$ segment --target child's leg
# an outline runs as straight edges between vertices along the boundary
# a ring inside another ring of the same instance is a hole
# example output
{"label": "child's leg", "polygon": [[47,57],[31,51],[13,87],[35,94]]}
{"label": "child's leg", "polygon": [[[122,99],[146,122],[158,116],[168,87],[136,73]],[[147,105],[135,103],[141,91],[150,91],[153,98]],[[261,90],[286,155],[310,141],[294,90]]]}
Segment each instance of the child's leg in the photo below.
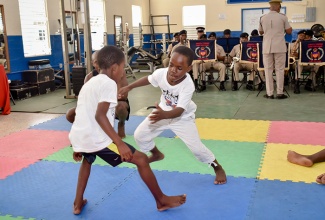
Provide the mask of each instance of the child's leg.
{"label": "child's leg", "polygon": [[198,131],[194,119],[189,118],[187,119],[182,119],[179,121],[171,124],[170,127],[175,133],[187,146],[199,161],[209,164],[212,166],[216,174],[216,178],[215,179],[214,184],[223,184],[227,182],[226,174],[222,167],[218,162],[212,152],[204,145],[200,139]]}
{"label": "child's leg", "polygon": [[147,186],[156,200],[157,208],[159,211],[163,211],[168,209],[177,207],[185,203],[186,201],[186,196],[185,194],[177,196],[166,196],[161,190],[159,186],[156,178],[153,172],[150,167],[149,163],[148,158],[145,154],[138,151],[135,151],[133,158],[131,162],[137,166],[140,176]]}
{"label": "child's leg", "polygon": [[79,172],[77,187],[76,192],[76,196],[74,202],[74,204],[73,213],[77,215],[80,214],[84,206],[86,205],[87,201],[87,200],[83,198],[84,192],[87,185],[87,184],[91,169],[91,165],[84,157],[81,166]]}
{"label": "child's leg", "polygon": [[294,151],[289,150],[288,153],[287,158],[289,162],[299,165],[309,167],[313,165],[314,163],[325,162],[325,149],[310,155],[302,155]]}
{"label": "child's leg", "polygon": [[148,116],[137,128],[134,133],[134,137],[137,144],[140,148],[141,151],[146,153],[149,152],[152,154],[149,157],[149,163],[157,161],[164,159],[164,154],[156,147],[153,139],[156,137],[165,130],[170,120],[162,120],[157,122],[153,124],[150,123]]}

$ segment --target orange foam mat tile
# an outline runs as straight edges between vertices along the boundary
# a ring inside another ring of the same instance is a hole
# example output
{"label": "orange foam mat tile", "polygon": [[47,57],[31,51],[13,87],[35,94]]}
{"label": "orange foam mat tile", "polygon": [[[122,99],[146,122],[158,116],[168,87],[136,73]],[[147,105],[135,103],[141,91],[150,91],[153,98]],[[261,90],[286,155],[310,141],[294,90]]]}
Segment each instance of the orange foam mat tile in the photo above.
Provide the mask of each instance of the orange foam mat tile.
{"label": "orange foam mat tile", "polygon": [[264,156],[260,170],[259,179],[277,180],[284,181],[302,182],[309,183],[314,183],[317,176],[325,172],[325,163],[319,163],[315,164],[311,167],[306,167],[294,164],[287,161],[287,156],[288,150],[292,150],[304,155],[309,155],[317,152],[325,148],[324,146],[308,145],[281,144],[274,144],[270,143],[266,145]]}
{"label": "orange foam mat tile", "polygon": [[196,122],[199,132],[201,139],[224,140],[236,141],[251,142],[266,142],[268,131],[270,125],[270,121],[248,120],[241,120],[219,119],[207,119],[197,118]]}

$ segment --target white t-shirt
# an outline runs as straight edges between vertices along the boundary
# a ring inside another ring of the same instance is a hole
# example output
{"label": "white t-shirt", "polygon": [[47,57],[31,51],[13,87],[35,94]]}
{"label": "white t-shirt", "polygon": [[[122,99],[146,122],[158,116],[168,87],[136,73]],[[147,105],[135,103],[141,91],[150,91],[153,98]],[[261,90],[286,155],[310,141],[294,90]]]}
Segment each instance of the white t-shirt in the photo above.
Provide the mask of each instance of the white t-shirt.
{"label": "white t-shirt", "polygon": [[180,117],[185,118],[194,116],[197,106],[192,100],[192,96],[195,90],[194,84],[189,74],[187,72],[186,75],[187,77],[179,84],[173,86],[169,84],[167,80],[167,76],[168,68],[162,68],[157,70],[147,77],[149,81],[154,87],[158,87],[161,89],[162,93],[160,100],[159,106],[165,111],[169,111],[177,107],[183,108],[185,110]]}
{"label": "white t-shirt", "polygon": [[69,136],[70,141],[75,152],[82,152],[89,153],[98,151],[103,149],[111,144],[112,142],[111,138],[105,133],[97,122],[95,118],[98,103],[103,102],[109,102],[110,106],[107,113],[107,117],[114,128],[115,112],[115,108],[117,104],[117,86],[116,82],[111,79],[106,75],[100,74],[95,77],[92,77],[87,83],[83,85],[78,97],[75,120],[70,131]]}

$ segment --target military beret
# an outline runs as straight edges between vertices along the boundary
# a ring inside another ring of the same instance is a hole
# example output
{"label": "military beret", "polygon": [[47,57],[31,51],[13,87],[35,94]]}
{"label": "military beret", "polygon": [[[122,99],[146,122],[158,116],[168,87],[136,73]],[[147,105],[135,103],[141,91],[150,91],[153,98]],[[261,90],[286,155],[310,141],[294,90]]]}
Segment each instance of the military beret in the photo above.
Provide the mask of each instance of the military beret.
{"label": "military beret", "polygon": [[240,34],[240,38],[248,38],[249,34],[248,36],[248,33],[244,32]]}
{"label": "military beret", "polygon": [[297,34],[299,35],[300,34],[306,34],[306,31],[304,30],[300,30]]}
{"label": "military beret", "polygon": [[313,31],[311,30],[307,30],[304,32],[306,33],[304,34],[312,37],[313,35]]}
{"label": "military beret", "polygon": [[179,35],[186,34],[187,36],[187,31],[185,30],[181,30],[179,33]]}
{"label": "military beret", "polygon": [[211,32],[208,36],[208,38],[212,37],[216,37],[216,33],[215,32]]}

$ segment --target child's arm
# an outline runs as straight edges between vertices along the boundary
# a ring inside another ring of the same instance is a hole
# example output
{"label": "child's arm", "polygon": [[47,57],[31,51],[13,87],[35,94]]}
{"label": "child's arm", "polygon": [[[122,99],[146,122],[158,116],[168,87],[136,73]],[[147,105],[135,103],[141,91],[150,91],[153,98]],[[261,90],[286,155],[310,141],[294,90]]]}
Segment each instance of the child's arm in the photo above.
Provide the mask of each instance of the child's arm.
{"label": "child's arm", "polygon": [[157,103],[155,104],[156,108],[149,116],[149,118],[152,124],[158,122],[159,120],[166,119],[170,119],[179,117],[184,111],[184,109],[180,107],[177,107],[169,111],[165,111],[159,107],[159,106]]}
{"label": "child's arm", "polygon": [[144,76],[146,77],[143,77],[130,84],[127,86],[123,87],[119,89],[118,99],[120,99],[125,98],[126,94],[133,89],[139,87],[149,85],[150,83],[148,79],[148,76]]}
{"label": "child's arm", "polygon": [[122,161],[128,161],[132,160],[133,155],[131,151],[118,135],[110,123],[106,115],[110,105],[110,103],[106,102],[100,102],[97,107],[95,118],[98,123],[103,130],[112,140],[116,145],[120,154]]}

